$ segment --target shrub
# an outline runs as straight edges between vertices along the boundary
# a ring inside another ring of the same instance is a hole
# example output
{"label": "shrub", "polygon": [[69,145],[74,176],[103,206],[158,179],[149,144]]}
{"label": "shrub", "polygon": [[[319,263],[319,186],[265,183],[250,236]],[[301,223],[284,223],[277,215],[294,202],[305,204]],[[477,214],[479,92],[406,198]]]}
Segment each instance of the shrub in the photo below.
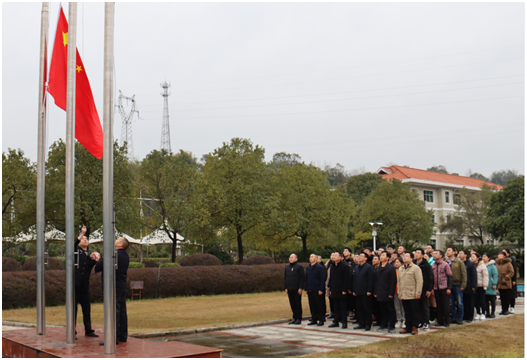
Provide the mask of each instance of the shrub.
{"label": "shrub", "polygon": [[268,256],[260,255],[256,255],[247,258],[242,261],[241,265],[255,265],[272,264],[273,262],[273,258]]}
{"label": "shrub", "polygon": [[9,257],[3,257],[2,260],[2,272],[11,271],[20,271],[22,270],[22,266],[18,261],[13,258]]}
{"label": "shrub", "polygon": [[129,268],[144,268],[145,266],[145,265],[139,262],[129,262]]}
{"label": "shrub", "polygon": [[[49,259],[48,257],[48,265],[45,265],[45,269],[46,271],[51,270],[63,270],[66,268],[65,267],[61,261],[55,258],[50,257]],[[23,272],[24,271],[36,271],[36,257],[33,257],[26,260],[22,267]]]}
{"label": "shrub", "polygon": [[181,265],[177,263],[164,263],[160,265],[162,266],[160,267],[180,267]]}
{"label": "shrub", "polygon": [[[144,281],[144,288],[142,294],[142,298],[159,298],[181,296],[223,294],[279,291],[283,289],[284,264],[270,264],[268,265],[240,266],[235,265],[213,266],[147,268],[132,268],[128,270],[127,282],[134,281]],[[4,272],[2,284],[2,309],[36,306],[36,271],[22,271],[20,272]],[[65,270],[46,271],[45,282],[46,306],[64,305],[65,301]],[[91,302],[103,302],[103,295],[101,285],[101,273],[92,274],[90,284]],[[131,289],[127,290],[127,296],[131,297]]]}
{"label": "shrub", "polygon": [[144,266],[144,267],[148,268],[152,268],[159,267],[159,263],[154,261],[153,261],[148,260],[143,262]]}
{"label": "shrub", "polygon": [[4,256],[7,257],[12,258],[19,262],[23,266],[27,258],[25,256],[21,255],[13,255],[8,253]]}
{"label": "shrub", "polygon": [[181,259],[180,265],[184,267],[187,266],[213,266],[222,265],[222,262],[216,257],[212,255],[208,254],[196,254],[185,257],[182,261]]}

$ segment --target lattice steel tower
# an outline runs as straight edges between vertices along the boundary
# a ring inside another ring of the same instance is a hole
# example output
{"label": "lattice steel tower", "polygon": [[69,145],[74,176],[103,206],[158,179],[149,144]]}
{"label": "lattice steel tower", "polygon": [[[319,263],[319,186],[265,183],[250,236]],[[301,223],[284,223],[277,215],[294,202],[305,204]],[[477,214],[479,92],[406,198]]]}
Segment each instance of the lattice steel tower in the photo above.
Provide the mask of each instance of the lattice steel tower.
{"label": "lattice steel tower", "polygon": [[[122,146],[126,141],[127,145],[127,156],[130,161],[133,161],[134,156],[134,152],[132,132],[132,122],[133,114],[137,113],[139,119],[139,112],[136,108],[135,95],[131,97],[132,98],[123,95],[119,89],[118,107],[120,114],[122,118],[121,139],[121,144]],[[127,100],[127,106],[130,100],[132,104],[129,114],[126,113],[123,104],[123,99]]]}
{"label": "lattice steel tower", "polygon": [[160,84],[163,89],[162,95],[164,99],[163,115],[162,122],[161,148],[162,149],[166,149],[170,154],[171,152],[170,132],[169,123],[168,100],[169,93],[168,88],[170,87],[170,83],[164,82]]}

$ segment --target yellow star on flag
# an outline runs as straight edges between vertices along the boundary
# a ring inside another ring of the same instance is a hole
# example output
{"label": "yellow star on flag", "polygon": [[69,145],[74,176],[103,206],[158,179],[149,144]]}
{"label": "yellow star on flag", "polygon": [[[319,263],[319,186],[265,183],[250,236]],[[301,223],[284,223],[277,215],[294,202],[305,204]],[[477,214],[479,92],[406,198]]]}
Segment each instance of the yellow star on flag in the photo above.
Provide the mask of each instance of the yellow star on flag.
{"label": "yellow star on flag", "polygon": [[82,67],[78,65],[77,65],[76,69],[78,72],[82,71]]}
{"label": "yellow star on flag", "polygon": [[68,33],[62,33],[63,35],[63,43],[65,47],[68,43]]}

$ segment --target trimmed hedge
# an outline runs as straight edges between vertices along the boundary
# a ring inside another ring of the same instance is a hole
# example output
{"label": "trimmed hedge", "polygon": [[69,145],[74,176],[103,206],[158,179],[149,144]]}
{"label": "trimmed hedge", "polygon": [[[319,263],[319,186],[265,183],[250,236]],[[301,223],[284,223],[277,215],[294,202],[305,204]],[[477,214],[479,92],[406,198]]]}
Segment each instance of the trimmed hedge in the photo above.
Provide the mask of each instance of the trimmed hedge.
{"label": "trimmed hedge", "polygon": [[2,272],[13,271],[21,271],[22,269],[22,265],[16,260],[10,257],[2,257]]}
{"label": "trimmed hedge", "polygon": [[181,260],[180,265],[184,267],[187,266],[218,266],[223,264],[216,256],[209,254],[203,254],[201,253],[199,254],[190,255]]}
{"label": "trimmed hedge", "polygon": [[180,267],[181,265],[177,263],[163,263],[159,266],[164,267]]}
{"label": "trimmed hedge", "polygon": [[[143,299],[182,296],[224,294],[279,291],[283,288],[284,264],[270,264],[268,265],[240,266],[236,265],[212,266],[144,268],[132,268],[128,270],[127,282],[134,281],[144,281],[144,288],[142,294]],[[18,272],[6,272],[2,274],[2,309],[36,306],[36,271],[20,271]],[[45,286],[46,306],[64,305],[65,301],[65,270],[45,271]],[[92,273],[90,282],[91,302],[103,302],[103,295],[101,285],[101,273]],[[131,298],[131,291],[128,286],[127,296]]]}
{"label": "trimmed hedge", "polygon": [[144,266],[144,267],[148,268],[152,268],[159,267],[159,263],[154,261],[153,261],[148,260],[143,262]]}
{"label": "trimmed hedge", "polygon": [[241,265],[256,265],[271,264],[274,262],[272,257],[261,255],[257,255],[246,258],[242,261]]}
{"label": "trimmed hedge", "polygon": [[129,262],[129,268],[144,268],[145,266],[145,265],[139,262]]}
{"label": "trimmed hedge", "polygon": [[[45,265],[45,271],[52,270],[64,270],[65,268],[64,264],[58,259],[57,258],[49,257],[48,260],[48,264],[50,265]],[[32,258],[27,259],[22,267],[23,272],[24,271],[36,271],[36,257],[32,257]]]}

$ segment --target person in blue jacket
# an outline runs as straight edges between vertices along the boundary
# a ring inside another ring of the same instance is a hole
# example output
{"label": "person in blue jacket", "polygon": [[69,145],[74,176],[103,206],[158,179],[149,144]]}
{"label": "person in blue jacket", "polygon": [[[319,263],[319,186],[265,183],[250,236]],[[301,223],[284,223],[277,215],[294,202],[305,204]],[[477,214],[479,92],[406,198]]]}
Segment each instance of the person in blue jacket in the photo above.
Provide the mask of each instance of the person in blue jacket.
{"label": "person in blue jacket", "polygon": [[353,295],[356,296],[356,306],[358,318],[358,326],[354,327],[354,329],[364,329],[367,331],[371,330],[373,304],[372,300],[374,289],[374,271],[372,266],[367,263],[368,257],[365,252],[361,252],[359,256],[359,265],[355,267],[353,279]]}
{"label": "person in blue jacket", "polygon": [[311,315],[311,320],[307,325],[312,325],[323,326],[325,319],[325,290],[326,272],[324,267],[317,262],[317,255],[311,254],[309,259],[310,263],[306,268],[305,283],[305,290],[307,294]]}
{"label": "person in blue jacket", "polygon": [[[495,318],[496,300],[497,293],[496,292],[498,281],[498,271],[494,260],[490,257],[488,253],[484,253],[482,256],[483,261],[487,267],[489,277],[489,281],[485,295],[485,314],[486,318]],[[490,307],[488,306],[490,302]]]}

